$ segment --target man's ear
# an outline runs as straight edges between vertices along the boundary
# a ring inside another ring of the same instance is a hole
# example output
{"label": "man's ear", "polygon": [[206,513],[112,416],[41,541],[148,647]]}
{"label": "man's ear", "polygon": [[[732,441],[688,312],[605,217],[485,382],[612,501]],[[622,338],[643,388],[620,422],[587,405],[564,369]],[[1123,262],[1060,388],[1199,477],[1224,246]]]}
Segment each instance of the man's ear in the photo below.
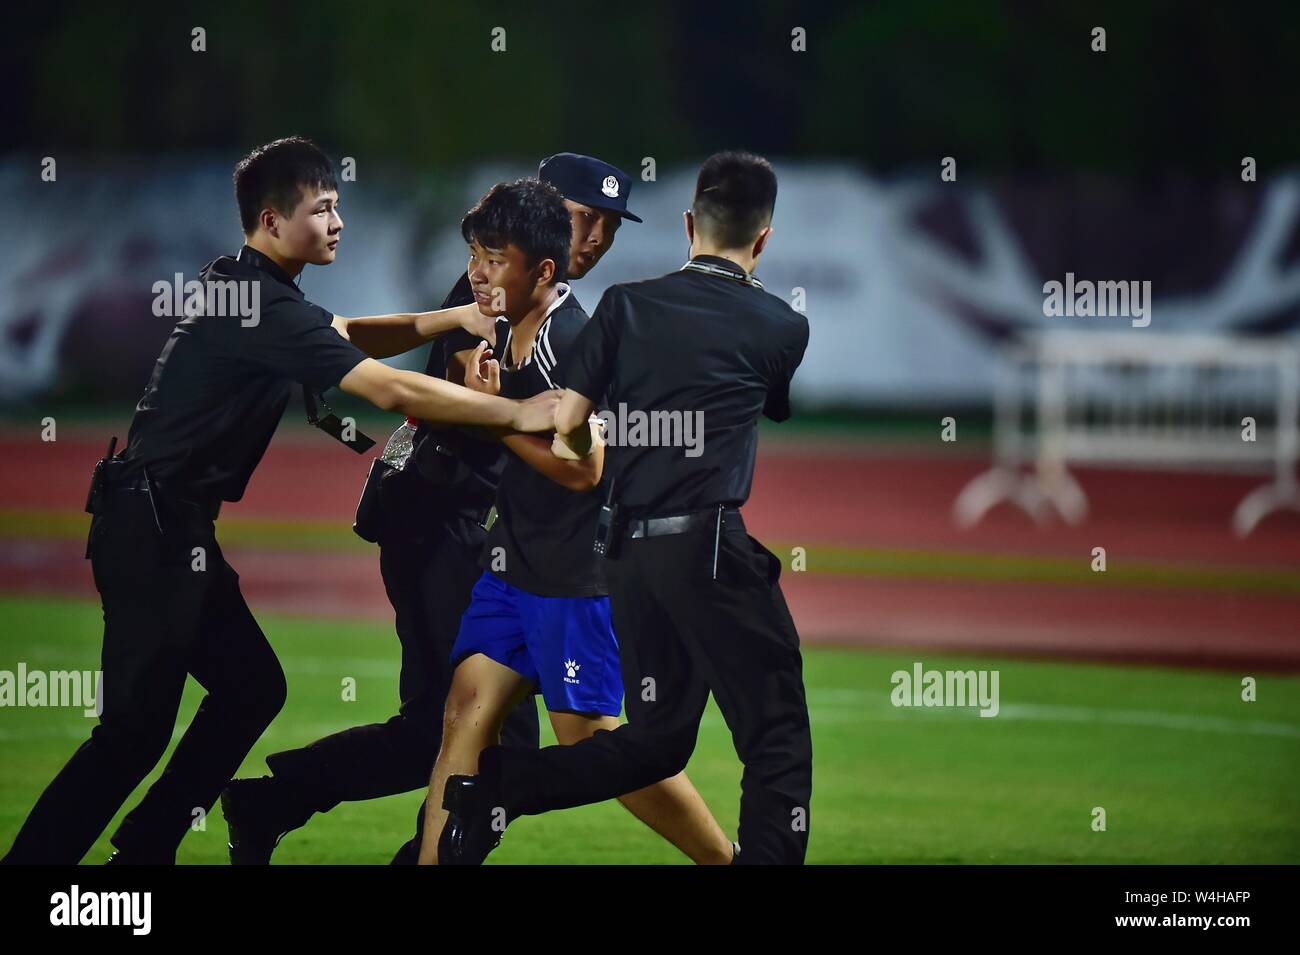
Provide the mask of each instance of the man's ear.
{"label": "man's ear", "polygon": [[761,255],[773,230],[770,224],[760,232],[754,244],[752,251],[752,256],[756,259]]}
{"label": "man's ear", "polygon": [[538,264],[538,284],[544,286],[550,284],[556,273],[556,264],[554,260],[549,258],[545,258]]}
{"label": "man's ear", "polygon": [[685,210],[683,214],[685,232],[689,243],[693,243],[694,239],[694,228],[693,215],[690,210]]}
{"label": "man's ear", "polygon": [[265,230],[272,236],[278,238],[278,216],[274,209],[268,207],[261,210],[258,220],[258,225]]}

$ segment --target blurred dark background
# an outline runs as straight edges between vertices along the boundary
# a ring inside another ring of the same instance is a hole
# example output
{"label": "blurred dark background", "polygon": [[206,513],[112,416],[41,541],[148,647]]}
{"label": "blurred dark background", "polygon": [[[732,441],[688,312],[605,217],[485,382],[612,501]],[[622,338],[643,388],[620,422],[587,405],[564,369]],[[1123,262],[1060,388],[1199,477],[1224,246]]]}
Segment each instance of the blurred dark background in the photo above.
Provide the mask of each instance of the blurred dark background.
{"label": "blurred dark background", "polygon": [[[1297,158],[1300,126],[1292,120],[1300,17],[1295,4],[971,2],[967,0],[825,4],[659,2],[654,4],[273,3],[181,4],[148,0],[126,6],[87,2],[33,4],[8,11],[2,65],[8,117],[0,131],[5,150],[126,154],[245,148],[293,129],[309,132],[335,152],[369,152],[412,165],[475,161],[485,153],[525,159],[590,142],[608,152],[654,156],[663,164],[736,144],[782,156],[839,156],[890,174],[955,154],[980,173],[1080,170],[1139,176],[1216,172],[1247,154],[1275,166]],[[189,31],[199,25],[207,30],[207,52],[191,52]],[[491,29],[506,28],[507,55],[491,52]],[[807,52],[791,54],[791,29],[807,30]],[[1106,28],[1106,53],[1091,51],[1091,29]]]}

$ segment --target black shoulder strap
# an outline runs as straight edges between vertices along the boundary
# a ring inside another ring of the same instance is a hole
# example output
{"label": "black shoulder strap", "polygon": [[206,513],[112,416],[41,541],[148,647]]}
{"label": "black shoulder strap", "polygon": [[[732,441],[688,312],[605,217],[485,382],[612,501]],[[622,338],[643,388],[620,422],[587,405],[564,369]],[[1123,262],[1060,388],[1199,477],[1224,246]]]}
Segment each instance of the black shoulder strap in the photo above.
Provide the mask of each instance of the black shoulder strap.
{"label": "black shoulder strap", "polygon": [[[334,438],[358,454],[363,454],[375,445],[375,441],[351,424],[351,437],[344,436],[345,426],[343,422],[324,401],[322,396],[311,387],[303,385],[303,393],[305,410],[308,423]],[[322,419],[319,415],[320,408],[324,409],[326,414]]]}

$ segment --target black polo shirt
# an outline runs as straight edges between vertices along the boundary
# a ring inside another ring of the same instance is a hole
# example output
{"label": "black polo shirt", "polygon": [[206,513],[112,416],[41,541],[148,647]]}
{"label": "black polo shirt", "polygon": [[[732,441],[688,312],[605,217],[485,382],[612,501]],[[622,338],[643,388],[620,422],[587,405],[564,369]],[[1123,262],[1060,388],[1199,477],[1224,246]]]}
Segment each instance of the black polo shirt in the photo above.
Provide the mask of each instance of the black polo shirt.
{"label": "black polo shirt", "polygon": [[[715,256],[698,256],[693,260],[727,275],[684,270],[648,280],[609,287],[569,356],[566,386],[595,401],[603,396],[613,420],[606,456],[606,480],[615,480],[614,497],[629,517],[668,516],[723,505],[742,505],[750,494],[757,444],[757,422],[761,413],[778,422],[790,417],[789,384],[805,352],[809,334],[808,320],[781,299],[743,280],[746,274],[734,262]],[[661,437],[687,437],[683,425],[673,431],[667,424],[675,411],[679,417],[702,411],[702,439],[695,448],[649,443]],[[647,419],[661,424],[646,428]]]}
{"label": "black polo shirt", "polygon": [[[607,593],[604,577],[592,547],[601,492],[578,493],[562,487],[508,451],[496,495],[497,518],[488,535],[481,562],[482,567],[516,588],[541,596],[599,596]],[[531,351],[517,367],[510,367],[510,325],[506,320],[498,321],[494,355],[502,364],[501,395],[518,400],[567,384],[571,350],[589,318],[566,283],[560,283],[561,296],[539,327]],[[476,346],[480,339],[460,330],[446,336],[447,354]]]}
{"label": "black polo shirt", "polygon": [[[135,410],[123,459],[123,477],[137,476],[145,466],[151,478],[171,484],[195,499],[239,501],[281,418],[295,382],[320,390],[334,386],[367,356],[331,328],[332,314],[309,302],[279,265],[245,245],[235,257],[223,256],[206,265],[199,275],[199,281],[255,283],[259,310],[255,316],[204,314],[178,320],[155,365],[149,383]],[[252,286],[244,285],[248,302],[252,301]]]}

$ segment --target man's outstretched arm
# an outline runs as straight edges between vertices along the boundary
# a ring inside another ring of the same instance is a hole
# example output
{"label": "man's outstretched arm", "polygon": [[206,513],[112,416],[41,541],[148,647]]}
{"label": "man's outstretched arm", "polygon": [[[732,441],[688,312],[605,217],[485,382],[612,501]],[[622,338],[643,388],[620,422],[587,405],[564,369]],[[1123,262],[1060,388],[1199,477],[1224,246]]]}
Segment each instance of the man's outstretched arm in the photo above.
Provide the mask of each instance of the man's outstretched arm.
{"label": "man's outstretched arm", "polygon": [[373,359],[365,359],[358,364],[338,382],[341,390],[367,400],[382,410],[399,412],[434,424],[471,424],[503,428],[523,432],[541,432],[553,430],[557,395],[552,392],[542,393],[522,402],[475,392],[457,385],[415,372],[395,369]]}
{"label": "man's outstretched arm", "polygon": [[495,318],[484,316],[474,303],[445,309],[416,313],[399,313],[350,319],[336,314],[331,323],[337,332],[373,358],[383,358],[399,354],[421,345],[440,334],[460,328],[480,337],[488,337],[494,334]]}

